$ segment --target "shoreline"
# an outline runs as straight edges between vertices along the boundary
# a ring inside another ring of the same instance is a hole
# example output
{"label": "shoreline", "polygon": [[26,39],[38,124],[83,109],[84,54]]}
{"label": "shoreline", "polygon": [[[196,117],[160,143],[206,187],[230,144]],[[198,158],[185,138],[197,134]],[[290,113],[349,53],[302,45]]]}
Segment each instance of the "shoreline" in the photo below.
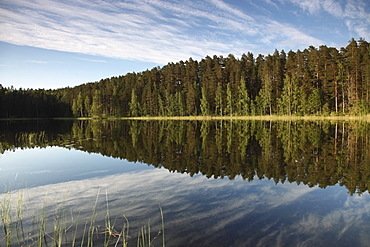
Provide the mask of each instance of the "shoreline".
{"label": "shoreline", "polygon": [[262,116],[188,116],[166,117],[125,117],[115,118],[113,119],[122,120],[248,120],[279,121],[277,120],[286,121],[290,121],[290,120],[294,121],[303,120],[307,121],[316,120],[322,120],[322,121],[326,120],[347,121],[353,120],[370,121],[370,115],[360,116],[295,116],[273,115],[264,115]]}
{"label": "shoreline", "polygon": [[358,116],[299,116],[277,115],[261,115],[257,116],[175,116],[169,117],[157,116],[149,117],[151,116],[133,117],[109,117],[105,118],[83,117],[79,117],[75,118],[71,117],[61,118],[0,118],[0,121],[18,121],[51,120],[198,120],[240,120],[273,121],[297,121],[301,120],[306,121],[323,121],[327,120],[336,121],[370,121],[370,115]]}

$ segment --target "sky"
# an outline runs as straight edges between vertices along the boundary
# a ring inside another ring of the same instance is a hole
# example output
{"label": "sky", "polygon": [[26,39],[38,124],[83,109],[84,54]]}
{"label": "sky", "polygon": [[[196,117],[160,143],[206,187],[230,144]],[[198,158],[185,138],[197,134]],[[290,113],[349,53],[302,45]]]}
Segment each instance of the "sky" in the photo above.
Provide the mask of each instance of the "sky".
{"label": "sky", "polygon": [[191,58],[199,60],[207,56],[233,54],[239,58],[243,53],[252,52],[254,56],[272,54],[275,49],[288,51],[323,45],[340,48],[345,47],[352,38],[370,40],[370,0],[364,0],[166,0],[0,0],[0,84],[4,87],[53,89],[74,86],[132,72],[139,72],[172,62],[185,61]]}

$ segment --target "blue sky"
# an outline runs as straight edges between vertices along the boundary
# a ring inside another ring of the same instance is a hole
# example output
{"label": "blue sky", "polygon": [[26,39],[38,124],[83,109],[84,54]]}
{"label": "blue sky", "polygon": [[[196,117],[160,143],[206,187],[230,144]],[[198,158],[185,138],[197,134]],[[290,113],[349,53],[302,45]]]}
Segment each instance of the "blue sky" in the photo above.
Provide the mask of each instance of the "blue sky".
{"label": "blue sky", "polygon": [[311,45],[316,47],[323,45],[338,47],[346,46],[350,38],[370,40],[370,1],[366,0],[194,0],[63,0],[0,0],[0,82],[4,87],[27,88],[58,88],[77,85],[127,73],[133,71],[138,72],[189,58],[200,59],[208,55],[227,55],[231,53],[238,57],[244,53],[251,52],[255,55],[273,53],[275,49],[288,51],[306,48]]}

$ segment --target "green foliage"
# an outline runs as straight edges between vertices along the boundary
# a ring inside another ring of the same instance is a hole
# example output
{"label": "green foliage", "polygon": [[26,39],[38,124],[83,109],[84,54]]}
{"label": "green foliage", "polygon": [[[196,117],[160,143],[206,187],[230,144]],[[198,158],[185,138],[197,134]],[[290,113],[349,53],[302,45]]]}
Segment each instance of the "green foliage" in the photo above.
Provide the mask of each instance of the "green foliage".
{"label": "green foliage", "polygon": [[233,100],[234,98],[232,94],[231,87],[230,83],[228,84],[227,85],[227,89],[226,91],[227,99],[226,103],[227,101],[226,110],[226,114],[229,114],[231,117],[233,114],[233,108],[235,104],[234,105],[234,100]]}
{"label": "green foliage", "polygon": [[251,100],[249,96],[249,93],[246,86],[246,83],[244,75],[242,75],[240,81],[240,83],[238,91],[238,100],[236,105],[237,109],[237,112],[239,116],[245,116],[250,115],[251,111],[250,112],[251,104]]}
{"label": "green foliage", "polygon": [[209,105],[206,94],[205,88],[203,86],[202,91],[202,95],[200,107],[200,110],[203,116],[208,116],[210,113],[209,109]]}
{"label": "green foliage", "polygon": [[216,91],[216,97],[215,101],[216,101],[215,111],[216,115],[223,116],[224,110],[223,95],[223,91],[221,83],[218,83]]}
{"label": "green foliage", "polygon": [[256,99],[256,104],[259,109],[260,114],[262,115],[269,114],[267,115],[272,115],[272,106],[273,100],[272,96],[273,86],[270,78],[269,75],[265,75],[264,74],[262,87]]}
{"label": "green foliage", "polygon": [[131,100],[129,104],[131,115],[132,116],[141,116],[139,115],[140,111],[140,105],[139,103],[134,89],[132,89],[131,98]]}
{"label": "green foliage", "polygon": [[84,115],[84,100],[82,96],[81,91],[78,95],[77,100],[77,104],[78,112],[79,116],[83,117]]}
{"label": "green foliage", "polygon": [[314,89],[311,93],[309,97],[308,96],[307,109],[309,114],[316,115],[320,113],[321,105],[321,94],[319,89]]}
{"label": "green foliage", "polygon": [[297,114],[299,107],[299,93],[300,91],[298,86],[297,77],[293,75],[291,78],[288,74],[284,80],[284,85],[281,97],[278,100],[281,112],[284,115],[288,115]]}
{"label": "green foliage", "polygon": [[192,59],[169,64],[139,73],[129,73],[123,76],[102,79],[98,82],[85,84],[72,88],[65,88],[54,90],[42,90],[3,88],[0,84],[0,118],[55,117],[87,117],[160,116],[180,116],[211,115],[216,116],[231,115],[271,115],[278,114],[295,115],[340,114],[363,115],[369,113],[370,91],[370,44],[362,39],[358,41],[352,39],[347,46],[340,49],[324,46],[317,48],[312,46],[302,51],[284,53],[275,50],[274,54],[265,56],[259,54],[255,59],[252,53],[243,54],[239,60],[231,54],[226,58],[219,56],[207,57],[198,62]]}
{"label": "green foliage", "polygon": [[93,97],[91,109],[91,116],[94,117],[100,118],[102,116],[102,112],[101,97],[100,92],[97,90],[96,90]]}
{"label": "green foliage", "polygon": [[72,105],[72,111],[74,116],[78,116],[79,110],[77,105],[77,101],[74,99]]}
{"label": "green foliage", "polygon": [[91,108],[90,100],[89,96],[86,96],[85,100],[84,101],[84,107],[87,118],[88,117],[90,116]]}

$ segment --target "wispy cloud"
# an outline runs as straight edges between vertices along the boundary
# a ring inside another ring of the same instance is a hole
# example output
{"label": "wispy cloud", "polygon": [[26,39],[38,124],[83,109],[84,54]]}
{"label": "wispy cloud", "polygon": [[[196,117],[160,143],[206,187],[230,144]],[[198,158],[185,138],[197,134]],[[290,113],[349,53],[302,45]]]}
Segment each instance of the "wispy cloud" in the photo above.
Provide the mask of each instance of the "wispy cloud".
{"label": "wispy cloud", "polygon": [[368,2],[366,5],[366,0],[347,0],[343,1],[327,0],[283,0],[283,1],[292,3],[298,6],[303,10],[312,15],[317,15],[323,12],[331,15],[335,17],[344,22],[348,29],[354,36],[358,36],[370,40],[370,15]]}
{"label": "wispy cloud", "polygon": [[78,57],[74,57],[77,59],[90,62],[101,63],[105,63],[108,61],[95,59],[90,59]]}
{"label": "wispy cloud", "polygon": [[39,171],[29,172],[30,175],[36,174],[40,174],[51,173],[51,171],[49,170],[43,170]]}
{"label": "wispy cloud", "polygon": [[[368,228],[368,217],[370,210],[369,195],[347,197],[345,189],[329,187],[325,190],[327,197],[322,198],[322,190],[317,188],[310,188],[304,185],[299,186],[289,183],[274,185],[273,181],[257,180],[250,183],[243,181],[238,177],[232,181],[225,179],[212,180],[201,176],[190,177],[186,174],[172,173],[162,169],[152,169],[144,171],[120,174],[29,188],[22,190],[26,199],[25,203],[29,211],[37,212],[42,208],[52,208],[60,203],[68,209],[78,213],[82,223],[91,218],[91,208],[95,203],[98,210],[105,210],[106,206],[105,192],[109,198],[109,209],[111,215],[118,218],[125,214],[128,218],[135,217],[135,221],[144,222],[149,218],[154,227],[160,224],[160,218],[155,217],[158,213],[158,203],[165,209],[166,227],[175,226],[183,231],[169,233],[171,239],[180,241],[186,236],[183,243],[188,243],[189,239],[198,243],[204,240],[205,235],[209,241],[216,242],[218,236],[227,236],[228,231],[233,231],[233,236],[242,238],[247,232],[254,231],[256,226],[264,228],[257,230],[262,234],[249,234],[249,240],[255,242],[259,246],[266,246],[272,243],[282,246],[289,244],[292,239],[304,239],[307,245],[317,245],[329,235],[336,239],[344,239],[351,237],[351,241],[369,241]],[[244,223],[242,231],[234,231],[235,227]],[[52,221],[54,216],[52,209],[49,215],[44,215]],[[303,213],[301,205],[306,205],[307,210]],[[34,219],[25,217],[23,221],[28,222]],[[99,215],[99,220],[103,220],[104,214]]]}
{"label": "wispy cloud", "polygon": [[27,60],[24,62],[29,63],[43,64],[47,64],[51,62],[48,61],[45,61],[35,60]]}
{"label": "wispy cloud", "polygon": [[[81,0],[75,1],[40,0],[4,0],[0,5],[0,40],[13,44],[33,46],[48,49],[127,59],[160,63],[165,63],[191,57],[200,58],[207,55],[232,53],[238,55],[248,51],[255,52],[275,43],[278,49],[286,44],[294,44],[293,50],[296,46],[304,46],[322,44],[321,40],[303,32],[292,24],[287,24],[283,22],[249,13],[244,9],[239,8],[227,1],[218,0],[196,1],[185,0],[185,1],[142,0],[114,1]],[[336,16],[344,16],[350,11],[363,14],[363,18],[367,18],[366,12],[358,6],[354,11],[350,4],[346,8],[350,9],[346,12],[342,6],[331,0],[318,1],[318,0],[303,1],[289,0],[311,14],[323,9]],[[367,26],[354,26],[353,21],[348,23],[349,28],[355,32],[366,34]],[[278,4],[268,0],[267,2],[278,8]]]}
{"label": "wispy cloud", "polygon": [[6,68],[15,67],[13,65],[7,64],[0,64],[0,67],[8,67]]}

